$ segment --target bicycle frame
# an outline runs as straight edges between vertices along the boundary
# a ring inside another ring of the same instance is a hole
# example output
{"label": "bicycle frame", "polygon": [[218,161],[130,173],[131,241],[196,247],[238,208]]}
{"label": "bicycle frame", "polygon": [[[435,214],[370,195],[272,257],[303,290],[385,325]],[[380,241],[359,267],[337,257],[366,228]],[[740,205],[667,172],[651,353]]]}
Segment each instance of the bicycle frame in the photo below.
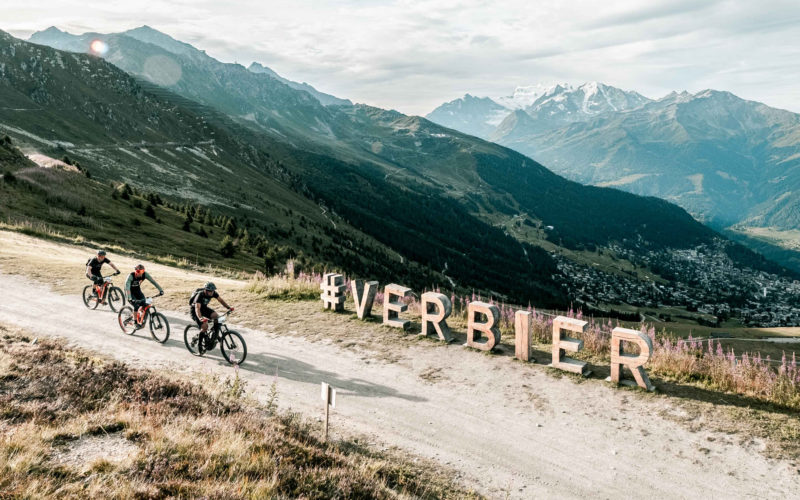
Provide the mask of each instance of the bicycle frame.
{"label": "bicycle frame", "polygon": [[94,288],[99,300],[103,300],[106,292],[112,284],[112,279],[109,275],[109,277],[103,277],[104,282],[103,285],[99,285],[95,284]]}
{"label": "bicycle frame", "polygon": [[[225,324],[230,311],[223,314],[218,316],[216,320],[216,325],[211,325],[210,332],[210,339],[213,341],[218,342],[222,337],[223,332],[227,331],[228,329],[227,325]],[[210,322],[215,320],[209,320]]]}
{"label": "bicycle frame", "polygon": [[[145,299],[145,305],[141,309],[141,321],[139,321],[137,317],[135,320],[137,325],[142,326],[145,324],[150,315],[156,313],[157,309],[153,303],[153,297],[149,297]],[[137,316],[137,311],[134,309],[134,315]],[[152,308],[152,313],[150,312]]]}

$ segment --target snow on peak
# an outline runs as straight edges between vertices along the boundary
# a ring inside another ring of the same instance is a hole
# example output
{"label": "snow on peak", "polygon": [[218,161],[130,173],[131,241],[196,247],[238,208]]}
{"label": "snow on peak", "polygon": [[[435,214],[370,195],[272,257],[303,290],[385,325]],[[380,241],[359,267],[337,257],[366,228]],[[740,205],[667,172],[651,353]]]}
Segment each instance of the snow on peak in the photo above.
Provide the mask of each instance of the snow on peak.
{"label": "snow on peak", "polygon": [[556,92],[557,87],[561,90],[569,84],[562,84],[550,85],[542,83],[525,86],[517,86],[512,95],[495,98],[492,99],[499,104],[511,110],[518,109],[523,109],[528,107],[534,103],[538,98],[546,94]]}

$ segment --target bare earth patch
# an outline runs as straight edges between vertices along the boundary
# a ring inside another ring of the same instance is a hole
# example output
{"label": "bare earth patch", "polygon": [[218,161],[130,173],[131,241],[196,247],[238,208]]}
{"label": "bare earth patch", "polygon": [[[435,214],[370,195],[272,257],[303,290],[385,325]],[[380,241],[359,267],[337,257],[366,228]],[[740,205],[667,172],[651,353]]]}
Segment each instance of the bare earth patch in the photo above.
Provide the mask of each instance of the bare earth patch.
{"label": "bare earth patch", "polygon": [[135,444],[130,442],[119,432],[111,435],[91,436],[85,436],[66,443],[62,446],[57,448],[51,456],[52,463],[81,471],[86,471],[102,462],[107,462],[111,464],[118,464],[134,456],[140,450]]}

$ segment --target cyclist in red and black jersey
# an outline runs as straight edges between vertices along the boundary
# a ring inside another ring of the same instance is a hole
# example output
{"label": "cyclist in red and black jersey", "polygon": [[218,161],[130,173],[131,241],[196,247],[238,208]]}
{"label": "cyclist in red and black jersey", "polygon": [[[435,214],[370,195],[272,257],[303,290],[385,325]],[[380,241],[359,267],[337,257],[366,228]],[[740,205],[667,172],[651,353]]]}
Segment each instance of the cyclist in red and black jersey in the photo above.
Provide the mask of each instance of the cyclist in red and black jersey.
{"label": "cyclist in red and black jersey", "polygon": [[[104,264],[108,264],[116,271],[116,275],[120,273],[119,269],[106,257],[106,252],[103,250],[98,250],[97,255],[87,261],[86,268],[86,275],[95,285],[99,286],[103,285],[103,278],[101,274],[101,269]],[[96,295],[96,291],[93,291],[93,295]]]}

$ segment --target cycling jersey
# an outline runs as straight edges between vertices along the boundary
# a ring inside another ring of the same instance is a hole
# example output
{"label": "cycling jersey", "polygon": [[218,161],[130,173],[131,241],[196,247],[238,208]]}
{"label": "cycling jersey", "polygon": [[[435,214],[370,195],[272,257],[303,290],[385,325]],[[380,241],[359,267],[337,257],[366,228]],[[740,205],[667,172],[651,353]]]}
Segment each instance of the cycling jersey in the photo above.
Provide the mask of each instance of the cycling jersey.
{"label": "cycling jersey", "polygon": [[145,300],[145,296],[141,290],[141,283],[145,280],[147,280],[157,288],[159,292],[163,293],[163,290],[153,278],[146,272],[140,277],[136,276],[135,272],[132,272],[128,277],[125,285],[125,289],[129,296],[138,302]]}
{"label": "cycling jersey", "polygon": [[205,293],[204,289],[198,289],[194,294],[190,303],[193,306],[199,303],[202,308],[207,308],[209,303],[210,303],[211,299],[218,299],[219,295],[215,290],[211,296],[210,296]]}
{"label": "cycling jersey", "polygon": [[106,257],[102,262],[97,259],[97,257],[94,257],[87,262],[87,266],[90,266],[91,274],[96,276],[100,276],[102,266],[105,264],[109,264],[112,262]]}

